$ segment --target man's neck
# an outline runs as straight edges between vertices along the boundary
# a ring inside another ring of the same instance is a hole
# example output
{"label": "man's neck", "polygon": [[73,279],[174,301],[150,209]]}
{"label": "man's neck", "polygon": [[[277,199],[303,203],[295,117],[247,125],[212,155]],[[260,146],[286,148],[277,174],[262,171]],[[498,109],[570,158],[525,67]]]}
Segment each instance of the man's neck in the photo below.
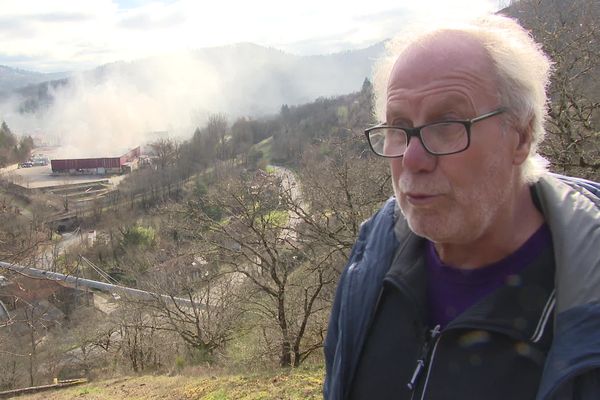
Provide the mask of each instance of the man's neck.
{"label": "man's neck", "polygon": [[544,222],[543,216],[534,204],[529,186],[523,185],[511,202],[497,212],[489,230],[472,242],[466,243],[435,243],[435,248],[441,260],[446,264],[465,269],[475,269],[500,260],[511,254],[523,245],[539,228]]}

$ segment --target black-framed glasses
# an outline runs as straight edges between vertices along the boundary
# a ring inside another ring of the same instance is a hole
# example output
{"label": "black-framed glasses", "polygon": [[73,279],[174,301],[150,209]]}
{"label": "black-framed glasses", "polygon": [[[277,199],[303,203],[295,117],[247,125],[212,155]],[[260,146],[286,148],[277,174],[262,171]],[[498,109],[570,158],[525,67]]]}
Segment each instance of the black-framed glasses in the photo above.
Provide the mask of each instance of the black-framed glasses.
{"label": "black-framed glasses", "polygon": [[403,156],[412,137],[418,137],[421,143],[427,152],[435,156],[454,154],[464,151],[470,146],[471,126],[475,123],[505,112],[506,108],[500,108],[469,120],[452,120],[436,122],[411,128],[381,124],[366,129],[365,134],[372,150],[376,154],[383,157],[394,158]]}

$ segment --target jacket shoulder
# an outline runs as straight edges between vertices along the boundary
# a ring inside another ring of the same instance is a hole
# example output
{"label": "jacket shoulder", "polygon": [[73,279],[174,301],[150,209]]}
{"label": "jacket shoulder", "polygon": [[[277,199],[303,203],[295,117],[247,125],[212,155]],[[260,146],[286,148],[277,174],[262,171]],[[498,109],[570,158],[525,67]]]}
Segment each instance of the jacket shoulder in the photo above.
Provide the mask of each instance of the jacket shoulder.
{"label": "jacket shoulder", "polygon": [[600,254],[597,250],[600,246],[600,184],[584,179],[551,174],[540,179],[537,188],[541,198],[543,213],[552,233],[556,264],[555,277],[557,296],[555,310],[554,340],[547,359],[537,398],[547,400],[565,398],[596,399],[600,397],[600,341],[597,333],[600,329]]}
{"label": "jacket shoulder", "polygon": [[571,188],[576,190],[587,197],[598,205],[598,202],[600,198],[600,183],[585,179],[576,177],[572,177],[564,175],[558,174],[549,174],[556,178],[560,181],[570,186]]}
{"label": "jacket shoulder", "polygon": [[323,389],[325,399],[335,399],[342,398],[347,378],[347,374],[356,361],[352,352],[358,340],[358,333],[364,330],[363,326],[367,318],[369,310],[376,299],[381,271],[388,262],[389,255],[393,252],[395,238],[393,234],[395,198],[390,198],[373,216],[364,222],[361,226],[357,240],[353,247],[349,260],[341,275],[334,299],[327,334],[324,345],[326,371]]}

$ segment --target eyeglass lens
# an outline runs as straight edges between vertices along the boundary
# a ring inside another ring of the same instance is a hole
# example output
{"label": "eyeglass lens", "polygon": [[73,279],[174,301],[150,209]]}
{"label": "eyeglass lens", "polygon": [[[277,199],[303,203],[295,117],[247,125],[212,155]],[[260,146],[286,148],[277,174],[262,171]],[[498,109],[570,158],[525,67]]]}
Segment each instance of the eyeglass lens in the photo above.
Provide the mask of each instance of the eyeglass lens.
{"label": "eyeglass lens", "polygon": [[[450,122],[433,124],[423,127],[420,131],[420,136],[423,144],[429,152],[436,154],[444,154],[462,151],[468,147],[468,135],[466,127],[462,123]],[[405,130],[398,128],[391,128],[384,127],[374,129],[368,133],[371,145],[376,153],[381,155],[390,157],[403,155],[407,147],[408,139],[408,135]]]}

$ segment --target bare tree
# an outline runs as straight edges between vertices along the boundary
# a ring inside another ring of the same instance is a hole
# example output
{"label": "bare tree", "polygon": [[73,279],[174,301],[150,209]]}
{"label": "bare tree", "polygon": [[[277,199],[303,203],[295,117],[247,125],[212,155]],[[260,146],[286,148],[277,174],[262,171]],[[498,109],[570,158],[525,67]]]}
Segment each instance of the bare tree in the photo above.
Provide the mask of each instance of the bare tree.
{"label": "bare tree", "polygon": [[51,338],[54,343],[65,343],[66,347],[62,353],[60,360],[64,362],[68,367],[79,371],[83,370],[84,375],[88,377],[92,376],[93,370],[102,367],[108,363],[110,355],[115,338],[115,334],[118,330],[116,325],[106,318],[106,315],[91,307],[87,307],[82,309],[77,310],[71,318],[69,324],[63,328],[54,332]]}
{"label": "bare tree", "polygon": [[[312,249],[299,241],[296,234],[297,227],[290,225],[290,207],[287,201],[292,201],[293,197],[285,194],[287,190],[276,175],[258,172],[237,177],[230,176],[213,187],[202,201],[191,201],[185,209],[179,209],[186,221],[187,235],[209,245],[206,249],[207,258],[218,265],[221,272],[229,274],[229,279],[237,285],[240,297],[242,292],[247,311],[260,315],[273,322],[278,329],[280,350],[279,364],[283,366],[299,365],[306,353],[301,344],[312,316],[320,309],[319,300],[324,286],[331,284],[335,279],[331,265],[331,255],[314,245]],[[220,210],[216,219],[205,212],[207,208]],[[309,267],[313,269],[308,280],[306,276]]]}
{"label": "bare tree", "polygon": [[229,132],[227,118],[224,114],[214,114],[209,117],[206,128],[206,132],[208,143],[212,143],[214,146],[214,150],[219,160],[225,160],[229,158],[231,154],[228,142],[228,138]]}
{"label": "bare tree", "polygon": [[[20,347],[27,356],[27,368],[29,380],[29,385],[32,386],[37,382],[38,373],[40,349],[51,325],[56,324],[56,319],[48,315],[52,306],[46,301],[36,301],[34,302],[28,302],[18,309],[19,313],[15,318],[16,320],[15,324],[11,327],[13,334],[21,335]],[[18,300],[24,302],[23,298]]]}
{"label": "bare tree", "polygon": [[168,138],[162,138],[150,143],[149,147],[156,158],[156,164],[160,169],[164,169],[169,166],[173,165],[178,161],[180,148],[179,144],[176,140]]}
{"label": "bare tree", "polygon": [[21,350],[19,340],[8,327],[5,326],[0,329],[0,390],[8,390],[13,389],[21,385],[25,385],[26,377],[25,371],[27,367],[26,362],[29,355]]}
{"label": "bare tree", "polygon": [[330,140],[310,148],[304,153],[299,174],[302,190],[303,201],[294,211],[311,228],[304,231],[303,235],[316,235],[313,239],[326,243],[330,246],[339,250],[346,260],[356,239],[361,225],[392,193],[392,188],[388,163],[372,154],[361,133],[349,130],[345,137]]}
{"label": "bare tree", "polygon": [[115,333],[116,341],[112,349],[117,360],[125,361],[134,372],[140,372],[148,370],[158,370],[170,361],[173,356],[171,344],[172,338],[162,334],[158,328],[160,324],[155,315],[149,313],[137,304],[130,302],[123,302],[118,312],[111,313],[111,318],[117,329]]}
{"label": "bare tree", "polygon": [[198,356],[206,361],[212,361],[215,351],[220,351],[231,338],[238,323],[241,311],[236,305],[234,288],[235,284],[229,277],[219,272],[200,255],[194,256],[180,256],[172,255],[167,262],[160,264],[144,278],[142,285],[157,294],[155,300],[144,304],[144,308],[158,319],[157,329],[177,334]]}
{"label": "bare tree", "polygon": [[34,259],[40,245],[48,242],[48,232],[42,224],[42,219],[46,214],[39,211],[38,203],[32,202],[25,197],[25,201],[29,201],[33,206],[31,212],[31,217],[25,216],[23,210],[6,198],[0,197],[0,260],[8,262],[15,262],[24,263]]}
{"label": "bare tree", "polygon": [[594,0],[575,0],[571,1],[551,0],[522,0],[514,2],[505,12],[518,18],[523,25],[528,28],[554,62],[554,69],[549,91],[551,103],[548,109],[549,117],[546,126],[548,135],[541,149],[543,153],[550,161],[555,170],[594,179],[600,179],[600,142],[599,138],[600,110],[600,87],[597,77],[600,72],[600,3]]}

